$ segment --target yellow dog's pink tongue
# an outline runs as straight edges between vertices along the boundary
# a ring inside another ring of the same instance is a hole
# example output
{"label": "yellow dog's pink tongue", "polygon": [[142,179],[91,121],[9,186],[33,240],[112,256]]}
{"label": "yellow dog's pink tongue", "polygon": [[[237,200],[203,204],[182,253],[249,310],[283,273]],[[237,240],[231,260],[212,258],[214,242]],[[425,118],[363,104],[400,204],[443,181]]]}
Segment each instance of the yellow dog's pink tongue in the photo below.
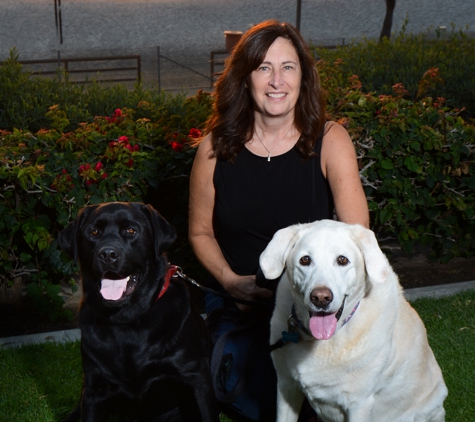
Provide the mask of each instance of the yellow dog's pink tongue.
{"label": "yellow dog's pink tongue", "polygon": [[128,281],[130,277],[126,277],[128,278],[118,280],[102,279],[101,282],[101,288],[100,292],[104,298],[104,299],[109,300],[117,300],[121,298],[123,293],[126,289]]}
{"label": "yellow dog's pink tongue", "polygon": [[316,339],[321,340],[326,340],[332,337],[335,332],[337,324],[337,319],[335,314],[318,315],[316,314],[310,318],[309,327],[312,334]]}

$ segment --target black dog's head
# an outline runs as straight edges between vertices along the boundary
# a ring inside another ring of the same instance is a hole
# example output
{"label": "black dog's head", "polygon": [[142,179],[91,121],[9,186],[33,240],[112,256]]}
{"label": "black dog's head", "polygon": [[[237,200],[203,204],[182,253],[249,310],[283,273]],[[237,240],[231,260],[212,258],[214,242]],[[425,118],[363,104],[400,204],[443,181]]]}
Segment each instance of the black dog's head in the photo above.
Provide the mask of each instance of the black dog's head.
{"label": "black dog's head", "polygon": [[115,202],[89,206],[82,209],[75,220],[59,233],[58,242],[63,251],[80,263],[85,300],[93,306],[121,307],[125,304],[133,304],[144,307],[148,306],[161,285],[161,281],[166,271],[166,258],[162,255],[176,239],[175,229],[152,207],[141,203],[125,203]]}

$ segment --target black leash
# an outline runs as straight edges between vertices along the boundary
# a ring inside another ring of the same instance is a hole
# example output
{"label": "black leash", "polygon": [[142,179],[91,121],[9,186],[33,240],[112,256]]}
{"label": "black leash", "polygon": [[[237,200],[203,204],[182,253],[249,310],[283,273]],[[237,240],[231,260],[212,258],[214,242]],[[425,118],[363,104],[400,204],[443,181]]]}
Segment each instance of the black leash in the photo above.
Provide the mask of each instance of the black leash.
{"label": "black leash", "polygon": [[195,280],[183,273],[183,271],[181,267],[169,264],[170,266],[176,268],[175,276],[177,276],[184,280],[189,282],[203,291],[203,292],[208,293],[231,300],[238,303],[251,306],[270,306],[270,301],[264,301],[260,300],[254,301],[245,300],[245,299],[236,298],[225,292],[218,291],[201,285]]}

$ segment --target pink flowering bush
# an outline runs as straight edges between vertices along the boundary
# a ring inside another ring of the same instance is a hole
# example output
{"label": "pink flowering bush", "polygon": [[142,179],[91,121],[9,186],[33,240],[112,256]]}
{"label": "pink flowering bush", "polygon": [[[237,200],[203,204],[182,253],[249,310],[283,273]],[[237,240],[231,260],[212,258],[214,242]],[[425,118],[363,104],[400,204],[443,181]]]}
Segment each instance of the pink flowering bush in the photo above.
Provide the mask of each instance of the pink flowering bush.
{"label": "pink flowering bush", "polygon": [[421,96],[421,91],[433,98],[442,97],[446,99],[450,107],[460,109],[462,117],[466,120],[475,117],[475,62],[475,38],[467,33],[468,28],[449,27],[445,36],[433,28],[414,34],[407,31],[407,19],[398,33],[394,33],[391,38],[380,41],[376,39],[363,39],[335,49],[314,48],[314,54],[329,63],[339,62],[340,72],[345,79],[357,74],[364,93],[393,94],[392,86],[402,84],[407,92],[405,98],[414,100]]}
{"label": "pink flowering bush", "polygon": [[[202,91],[190,98],[174,97],[137,88],[131,92],[122,88],[93,86],[88,90],[46,79],[27,79],[12,58],[0,71],[0,196],[0,288],[7,288],[16,278],[27,282],[30,295],[54,319],[60,315],[62,301],[58,294],[60,281],[66,282],[76,270],[74,263],[59,250],[56,240],[58,232],[72,220],[83,205],[114,201],[143,201],[154,205],[178,230],[178,239],[171,252],[174,257],[185,257],[188,271],[192,256],[187,240],[188,188],[190,171],[195,152],[189,143],[202,136],[201,130],[210,114],[212,98]],[[318,65],[330,115],[348,129],[357,149],[361,176],[371,211],[371,226],[381,240],[397,240],[406,251],[421,243],[430,247],[436,259],[447,260],[454,256],[469,256],[475,254],[475,126],[462,118],[464,110],[453,107],[455,97],[446,96],[440,88],[449,86],[440,64],[427,65],[409,85],[400,80],[392,80],[387,89],[376,92],[366,90],[375,64],[385,64],[384,60],[369,60],[367,49],[360,60],[321,60]],[[365,75],[348,68],[349,63],[369,63],[371,67]],[[465,89],[457,92],[473,96],[474,90]],[[454,60],[456,68],[465,69]],[[389,48],[378,44],[377,49]]]}
{"label": "pink flowering bush", "polygon": [[82,123],[73,131],[64,130],[70,125],[68,115],[58,106],[51,106],[47,114],[51,126],[34,133],[27,130],[0,131],[0,192],[2,199],[0,206],[0,286],[7,286],[18,276],[28,281],[28,292],[52,320],[62,315],[59,282],[68,280],[68,276],[76,271],[74,263],[59,250],[56,239],[58,232],[70,222],[84,205],[114,201],[141,201],[152,203],[177,229],[181,236],[175,247],[181,249],[186,241],[186,225],[188,201],[188,179],[195,150],[187,142],[201,136],[200,128],[209,114],[211,102],[208,94],[200,93],[194,97],[185,100],[181,114],[177,112],[176,104],[172,104],[173,113],[162,110],[158,114],[149,102],[141,101],[135,109],[115,108],[109,116],[96,116],[90,123]]}
{"label": "pink flowering bush", "polygon": [[379,239],[396,240],[407,251],[411,251],[414,245],[427,245],[432,251],[433,257],[445,261],[456,256],[474,256],[475,249],[475,124],[465,121],[460,115],[462,110],[446,108],[446,99],[441,97],[432,98],[429,94],[435,91],[436,85],[444,83],[436,67],[421,74],[416,100],[412,99],[407,89],[400,83],[392,85],[393,94],[383,94],[365,93],[357,75],[346,78],[341,69],[342,60],[329,63],[322,60],[317,64],[326,92],[330,114],[348,129],[357,149],[361,177],[369,203],[372,228],[376,231]]}

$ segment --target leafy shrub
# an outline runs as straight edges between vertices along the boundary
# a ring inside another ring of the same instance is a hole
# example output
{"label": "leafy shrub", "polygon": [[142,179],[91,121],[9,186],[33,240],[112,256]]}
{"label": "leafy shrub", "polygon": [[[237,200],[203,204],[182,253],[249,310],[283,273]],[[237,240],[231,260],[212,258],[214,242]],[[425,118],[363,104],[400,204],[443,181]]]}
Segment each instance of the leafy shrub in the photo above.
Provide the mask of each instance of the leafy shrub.
{"label": "leafy shrub", "polygon": [[451,108],[466,108],[464,116],[475,117],[475,39],[467,37],[463,31],[456,31],[454,26],[446,38],[442,39],[439,32],[435,39],[424,33],[415,35],[406,33],[404,25],[402,31],[390,40],[386,38],[381,42],[377,40],[365,40],[343,47],[338,47],[335,51],[322,48],[314,48],[315,55],[328,62],[333,63],[339,58],[342,62],[340,68],[344,76],[348,78],[357,74],[362,84],[362,90],[366,93],[370,92],[388,95],[392,94],[392,86],[398,83],[402,83],[409,93],[409,97],[413,100],[419,99],[419,82],[425,72],[431,68],[437,68],[444,83],[436,86],[427,93],[434,97],[444,97]]}
{"label": "leafy shrub", "polygon": [[[58,79],[52,84],[46,80],[25,78],[14,58],[0,68],[0,171],[0,284],[6,285],[19,277],[28,281],[28,292],[53,320],[61,314],[62,299],[58,297],[59,282],[75,272],[74,264],[59,251],[56,235],[84,205],[110,201],[142,201],[153,204],[177,229],[179,237],[172,251],[172,256],[185,256],[188,272],[191,253],[187,240],[188,182],[195,149],[190,149],[186,141],[198,136],[211,110],[212,97],[202,92],[188,99],[183,96],[170,96],[151,90],[144,91],[138,84],[132,92],[120,86],[106,88],[96,84],[86,87],[78,87]],[[380,240],[396,238],[405,250],[410,250],[416,242],[431,246],[434,256],[446,261],[453,256],[469,256],[474,254],[475,212],[475,127],[461,119],[459,112],[447,106],[444,98],[430,96],[444,81],[437,69],[428,67],[417,83],[419,98],[415,100],[400,82],[393,85],[391,94],[374,94],[363,91],[360,79],[356,75],[348,78],[343,61],[322,61],[317,63],[326,92],[329,113],[348,128],[358,151],[361,173],[371,212],[371,223]]]}
{"label": "leafy shrub", "polygon": [[[118,108],[109,116],[96,116],[92,122],[79,124],[75,131],[64,131],[70,125],[69,116],[57,105],[51,106],[46,114],[49,129],[42,129],[35,133],[26,130],[0,131],[0,192],[2,199],[0,206],[0,283],[5,284],[20,276],[29,280],[28,291],[48,314],[52,320],[61,314],[62,299],[58,297],[60,279],[75,272],[74,264],[60,252],[56,239],[58,232],[77,215],[79,209],[88,204],[115,201],[143,201],[151,203],[179,230],[180,239],[174,247],[178,250],[186,248],[186,225],[188,201],[188,178],[194,153],[186,141],[201,135],[200,128],[210,111],[210,97],[201,91],[196,96],[182,100],[180,110],[175,99],[157,109],[151,103],[141,100],[134,109]],[[148,115],[155,120],[144,117],[136,118],[137,115]],[[174,189],[177,184],[181,186],[177,193]]]}
{"label": "leafy shrub", "polygon": [[411,251],[415,242],[430,246],[434,256],[446,261],[455,256],[471,256],[475,251],[475,126],[466,122],[459,116],[459,112],[446,107],[444,98],[434,98],[423,95],[438,83],[442,83],[437,69],[429,69],[419,83],[421,100],[413,102],[402,84],[394,84],[393,95],[378,95],[362,92],[362,84],[357,76],[345,78],[341,60],[331,64],[320,60],[318,64],[323,83],[327,90],[328,107],[332,115],[348,128],[357,149],[363,182],[371,213],[371,223],[380,240],[395,237],[405,250]]}
{"label": "leafy shrub", "polygon": [[[116,108],[136,109],[135,118],[147,118],[151,120],[158,120],[165,116],[170,120],[170,126],[179,121],[184,111],[184,107],[190,108],[190,104],[185,105],[185,95],[178,95],[174,96],[158,90],[144,90],[140,84],[136,84],[133,90],[129,90],[125,85],[119,84],[108,86],[100,83],[82,84],[69,83],[68,74],[64,72],[59,72],[51,78],[30,77],[31,73],[25,72],[22,66],[18,61],[18,53],[12,49],[9,59],[0,66],[0,129],[11,131],[15,128],[28,130],[35,133],[42,129],[50,127],[50,121],[47,115],[49,109],[53,104],[58,104],[68,117],[68,124],[61,129],[69,132],[74,131],[84,122],[91,123],[96,116],[107,116]],[[202,111],[196,109],[189,118],[194,118],[198,121],[205,119]],[[142,103],[142,107],[137,107],[138,103]]]}

